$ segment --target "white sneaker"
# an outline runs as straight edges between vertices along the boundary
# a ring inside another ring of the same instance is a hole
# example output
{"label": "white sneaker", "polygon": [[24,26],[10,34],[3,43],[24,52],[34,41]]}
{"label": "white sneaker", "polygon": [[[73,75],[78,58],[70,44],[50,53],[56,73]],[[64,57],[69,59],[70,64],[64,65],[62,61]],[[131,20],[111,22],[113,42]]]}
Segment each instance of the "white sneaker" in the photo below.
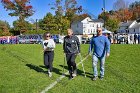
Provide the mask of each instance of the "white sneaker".
{"label": "white sneaker", "polygon": [[52,77],[52,72],[51,74],[50,69],[48,69],[48,73],[49,77]]}
{"label": "white sneaker", "polygon": [[77,70],[74,70],[74,72],[72,74],[73,77],[77,76]]}
{"label": "white sneaker", "polygon": [[49,77],[52,77],[52,73],[50,72],[48,73]]}
{"label": "white sneaker", "polygon": [[72,75],[73,77],[77,76],[74,72]]}
{"label": "white sneaker", "polygon": [[48,69],[48,75],[50,73],[50,69]]}

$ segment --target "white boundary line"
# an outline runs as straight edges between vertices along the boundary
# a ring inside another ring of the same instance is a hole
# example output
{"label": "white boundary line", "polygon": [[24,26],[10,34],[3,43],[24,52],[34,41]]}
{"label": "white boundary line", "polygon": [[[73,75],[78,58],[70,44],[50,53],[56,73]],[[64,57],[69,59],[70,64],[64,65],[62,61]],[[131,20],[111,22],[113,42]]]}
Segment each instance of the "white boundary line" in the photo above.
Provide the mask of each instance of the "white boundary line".
{"label": "white boundary line", "polygon": [[[57,77],[57,80],[52,83],[48,86],[41,92],[39,93],[45,93],[52,88],[60,81],[65,77],[66,74],[70,73],[67,71],[65,74],[65,75],[61,75],[58,79]],[[81,64],[84,60],[86,60],[89,55],[87,55],[82,61],[77,64],[77,66]]]}

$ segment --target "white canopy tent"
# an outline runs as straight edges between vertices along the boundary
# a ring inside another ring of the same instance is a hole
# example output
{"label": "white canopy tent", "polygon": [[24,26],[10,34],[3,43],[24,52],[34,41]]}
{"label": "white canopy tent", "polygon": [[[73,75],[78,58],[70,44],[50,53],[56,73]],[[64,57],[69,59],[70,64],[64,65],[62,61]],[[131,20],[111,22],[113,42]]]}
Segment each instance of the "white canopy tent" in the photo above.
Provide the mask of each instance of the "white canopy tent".
{"label": "white canopy tent", "polygon": [[101,32],[104,34],[109,34],[110,33],[111,35],[112,32],[106,29]]}

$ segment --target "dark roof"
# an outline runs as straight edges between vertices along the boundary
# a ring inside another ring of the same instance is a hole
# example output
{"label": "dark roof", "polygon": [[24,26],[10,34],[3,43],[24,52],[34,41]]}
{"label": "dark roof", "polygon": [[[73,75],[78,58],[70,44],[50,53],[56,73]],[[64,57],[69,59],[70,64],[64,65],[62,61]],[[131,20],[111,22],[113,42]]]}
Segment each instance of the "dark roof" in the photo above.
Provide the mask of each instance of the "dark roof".
{"label": "dark roof", "polygon": [[88,17],[83,17],[85,18],[81,17],[83,18],[78,18],[78,19],[73,21],[72,23],[76,23],[80,22],[86,18]]}
{"label": "dark roof", "polygon": [[[88,22],[100,22],[104,23],[104,20],[100,19],[90,19],[93,20]],[[87,18],[86,16],[85,18],[81,18],[77,20],[75,20],[71,23],[76,23],[80,22],[86,18]]]}
{"label": "dark roof", "polygon": [[139,23],[140,22],[140,18],[139,18],[135,21]]}
{"label": "dark roof", "polygon": [[126,22],[122,22],[118,25],[121,27],[125,27],[130,26],[133,22],[134,21],[130,21]]}
{"label": "dark roof", "polygon": [[104,20],[100,19],[91,19],[93,20],[88,22],[100,22],[104,23]]}

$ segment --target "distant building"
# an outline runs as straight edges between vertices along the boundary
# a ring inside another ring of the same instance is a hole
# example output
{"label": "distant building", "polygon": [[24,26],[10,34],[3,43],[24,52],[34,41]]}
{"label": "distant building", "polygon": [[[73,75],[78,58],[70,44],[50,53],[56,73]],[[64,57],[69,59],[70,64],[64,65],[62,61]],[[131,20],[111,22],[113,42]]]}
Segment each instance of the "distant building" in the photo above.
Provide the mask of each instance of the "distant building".
{"label": "distant building", "polygon": [[129,27],[129,31],[130,29],[129,33],[132,34],[140,34],[140,22],[138,22],[134,21]]}
{"label": "distant building", "polygon": [[98,27],[103,27],[103,20],[96,19],[92,19],[89,17],[88,17],[81,19],[77,20],[72,23],[71,28],[74,32],[74,34],[79,35],[88,35],[97,34],[96,31]]}
{"label": "distant building", "polygon": [[140,34],[140,22],[136,22],[136,19],[135,21],[121,22],[119,25],[118,33],[119,31],[119,33],[130,34],[136,34],[134,33],[139,34]]}

